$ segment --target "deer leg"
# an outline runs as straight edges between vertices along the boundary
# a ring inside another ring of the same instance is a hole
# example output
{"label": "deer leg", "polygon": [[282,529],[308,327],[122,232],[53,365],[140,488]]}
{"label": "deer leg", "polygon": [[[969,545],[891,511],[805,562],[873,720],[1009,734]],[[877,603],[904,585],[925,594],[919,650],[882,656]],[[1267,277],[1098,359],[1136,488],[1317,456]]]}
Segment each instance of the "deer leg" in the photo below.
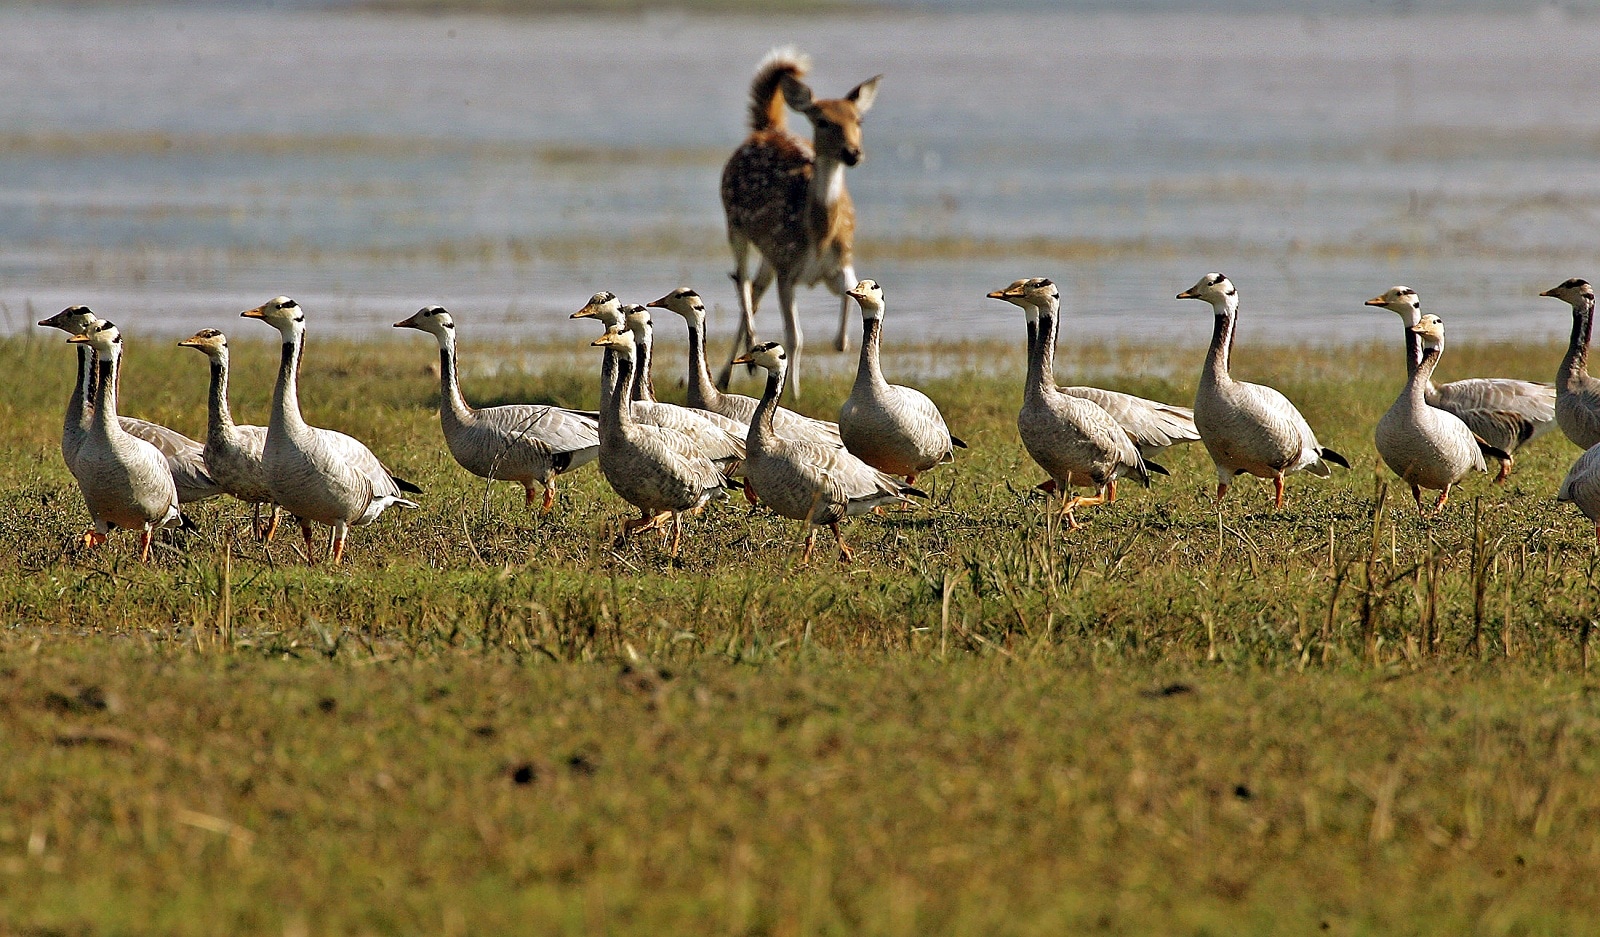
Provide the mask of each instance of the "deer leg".
{"label": "deer leg", "polygon": [[716,383],[719,388],[726,389],[731,377],[733,359],[753,345],[755,331],[754,320],[756,300],[759,294],[752,291],[752,284],[749,274],[750,241],[744,234],[730,227],[728,238],[735,263],[735,269],[731,275],[738,295],[741,316],[740,325],[726,363],[717,376]]}
{"label": "deer leg", "polygon": [[778,281],[778,295],[784,318],[785,336],[785,349],[788,355],[789,365],[788,376],[793,398],[797,400],[801,397],[800,364],[804,342],[803,333],[799,317],[794,280],[785,276]]}
{"label": "deer leg", "polygon": [[838,330],[834,345],[835,349],[840,352],[847,352],[850,347],[849,326],[852,303],[851,299],[843,293],[854,286],[857,281],[853,265],[847,264],[841,266],[835,281],[834,292],[840,296],[841,310]]}

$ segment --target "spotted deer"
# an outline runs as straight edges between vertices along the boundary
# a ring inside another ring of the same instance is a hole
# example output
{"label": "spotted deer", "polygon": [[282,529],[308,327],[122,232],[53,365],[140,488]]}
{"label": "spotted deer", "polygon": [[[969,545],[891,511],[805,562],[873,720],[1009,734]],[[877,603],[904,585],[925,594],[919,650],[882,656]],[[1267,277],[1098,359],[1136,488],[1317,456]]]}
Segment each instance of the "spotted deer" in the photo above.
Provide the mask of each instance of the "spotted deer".
{"label": "spotted deer", "polygon": [[[872,104],[881,75],[861,83],[842,98],[816,100],[803,80],[811,60],[791,48],[772,50],[757,67],[750,90],[749,119],[751,132],[723,168],[721,191],[742,316],[740,330],[717,384],[727,387],[734,357],[755,345],[755,312],[760,299],[775,278],[785,323],[785,342],[790,358],[790,380],[797,398],[800,394],[799,365],[803,343],[795,294],[796,286],[823,283],[841,299],[839,331],[834,346],[842,351],[849,347],[849,299],[842,294],[857,281],[853,265],[854,206],[845,185],[844,172],[863,158],[861,120]],[[814,130],[811,144],[788,130],[786,105],[807,116]],[[754,246],[762,258],[753,280],[749,274],[750,247]]]}

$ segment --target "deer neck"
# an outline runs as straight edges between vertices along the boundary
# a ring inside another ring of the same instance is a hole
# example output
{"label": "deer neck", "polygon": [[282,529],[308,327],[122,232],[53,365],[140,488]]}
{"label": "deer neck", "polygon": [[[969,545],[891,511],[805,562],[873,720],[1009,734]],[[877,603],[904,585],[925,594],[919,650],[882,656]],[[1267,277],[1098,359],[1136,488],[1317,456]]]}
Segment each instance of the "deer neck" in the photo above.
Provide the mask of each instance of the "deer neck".
{"label": "deer neck", "polygon": [[823,235],[831,231],[834,217],[842,203],[846,203],[849,197],[845,182],[845,164],[835,158],[825,158],[818,154],[807,194],[809,224],[813,231]]}

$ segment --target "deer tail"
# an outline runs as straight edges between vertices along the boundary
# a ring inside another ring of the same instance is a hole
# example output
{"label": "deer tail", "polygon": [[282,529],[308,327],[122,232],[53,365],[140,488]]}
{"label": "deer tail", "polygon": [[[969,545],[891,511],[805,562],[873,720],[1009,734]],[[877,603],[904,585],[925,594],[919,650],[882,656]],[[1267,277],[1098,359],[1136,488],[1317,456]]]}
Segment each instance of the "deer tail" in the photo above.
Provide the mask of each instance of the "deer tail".
{"label": "deer tail", "polygon": [[751,131],[780,130],[785,127],[787,110],[782,91],[783,80],[787,77],[796,79],[803,78],[810,68],[810,57],[790,46],[773,48],[758,65],[751,84],[749,117]]}

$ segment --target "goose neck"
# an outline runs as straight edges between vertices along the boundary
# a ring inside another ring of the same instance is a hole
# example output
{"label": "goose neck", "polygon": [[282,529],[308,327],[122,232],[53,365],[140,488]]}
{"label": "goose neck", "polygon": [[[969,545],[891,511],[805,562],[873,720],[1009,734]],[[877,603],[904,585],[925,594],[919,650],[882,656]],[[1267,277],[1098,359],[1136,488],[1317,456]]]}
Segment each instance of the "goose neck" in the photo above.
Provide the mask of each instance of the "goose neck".
{"label": "goose neck", "polygon": [[656,402],[653,386],[652,371],[652,354],[653,336],[649,330],[636,334],[635,371],[630,395],[632,400]]}
{"label": "goose neck", "polygon": [[117,417],[118,381],[120,362],[120,353],[114,349],[109,355],[97,356],[96,366],[97,376],[95,392],[96,397],[94,413],[90,425],[97,430],[111,435],[119,428]]}
{"label": "goose neck", "polygon": [[1052,301],[1039,309],[1036,337],[1030,363],[1027,392],[1034,395],[1044,394],[1054,383],[1054,353],[1058,333],[1059,301]]}
{"label": "goose neck", "polygon": [[764,444],[775,437],[775,416],[786,381],[787,371],[787,361],[779,361],[777,367],[769,370],[766,385],[761,398],[751,420],[749,442]]}
{"label": "goose neck", "polygon": [[234,428],[228,398],[229,363],[225,352],[209,359],[210,379],[208,395],[208,438],[218,438]]}
{"label": "goose neck", "polygon": [[1406,393],[1416,407],[1426,405],[1426,391],[1431,384],[1432,375],[1442,355],[1442,345],[1422,348],[1419,340],[1419,349],[1420,359],[1408,377]]}
{"label": "goose neck", "polygon": [[688,392],[690,405],[705,409],[715,409],[722,396],[712,380],[705,352],[704,318],[696,315],[687,319],[689,334],[689,373]]}
{"label": "goose neck", "polygon": [[1231,380],[1229,373],[1231,350],[1234,339],[1237,316],[1237,300],[1232,297],[1226,297],[1223,303],[1214,306],[1214,322],[1213,333],[1204,368],[1204,374],[1216,380],[1223,381]]}
{"label": "goose neck", "polygon": [[604,396],[600,412],[601,432],[613,433],[634,423],[631,406],[633,385],[635,380],[636,362],[632,356],[626,356],[607,349],[608,360],[611,365],[613,386]]}
{"label": "goose neck", "polygon": [[441,391],[440,414],[442,420],[455,422],[459,424],[468,422],[473,413],[466,403],[460,389],[456,350],[453,340],[445,338],[440,341],[440,363]]}
{"label": "goose neck", "polygon": [[1558,374],[1558,384],[1564,387],[1574,378],[1582,378],[1588,375],[1586,362],[1588,347],[1590,342],[1594,309],[1594,297],[1583,297],[1579,303],[1573,306],[1573,325],[1567,352],[1561,364]]}
{"label": "goose neck", "polygon": [[886,383],[881,370],[880,356],[881,346],[881,318],[877,316],[863,318],[863,338],[859,353],[858,370],[855,383],[859,386],[863,384],[875,387],[881,387]]}
{"label": "goose neck", "polygon": [[82,429],[87,425],[90,415],[87,409],[87,403],[93,395],[95,363],[94,350],[86,345],[78,345],[77,350],[77,373],[75,386],[69,401],[64,422],[68,431]]}
{"label": "goose neck", "polygon": [[297,377],[303,348],[303,333],[296,331],[284,332],[280,363],[280,371],[274,387],[272,412],[270,416],[269,433],[275,433],[304,426],[298,399]]}

